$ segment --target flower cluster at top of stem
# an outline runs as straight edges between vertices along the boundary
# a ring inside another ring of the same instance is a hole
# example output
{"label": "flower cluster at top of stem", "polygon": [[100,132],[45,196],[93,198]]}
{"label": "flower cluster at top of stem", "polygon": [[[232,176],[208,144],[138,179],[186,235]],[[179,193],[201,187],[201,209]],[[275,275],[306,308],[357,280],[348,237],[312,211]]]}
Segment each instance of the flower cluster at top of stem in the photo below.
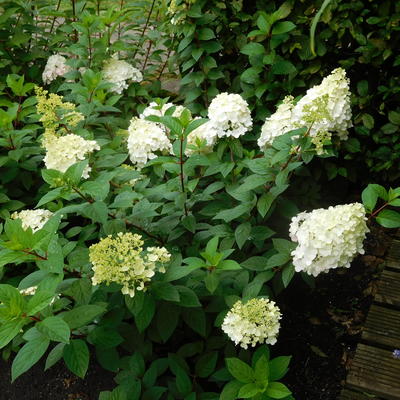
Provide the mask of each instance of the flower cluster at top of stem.
{"label": "flower cluster at top of stem", "polygon": [[275,302],[264,298],[254,298],[245,303],[240,300],[235,303],[225,317],[222,325],[222,329],[237,346],[239,343],[242,348],[246,349],[250,346],[254,347],[255,345],[265,343],[272,345],[276,343],[280,325],[281,314],[279,309],[275,304]]}
{"label": "flower cluster at top of stem", "polygon": [[141,72],[126,61],[113,57],[105,62],[103,68],[102,74],[105,81],[112,83],[112,87],[111,91],[120,94],[129,87],[129,81],[137,82],[141,82],[143,80],[143,76]]}
{"label": "flower cluster at top of stem", "polygon": [[[38,102],[37,107],[37,112],[42,115],[40,119],[44,126],[45,130],[42,140],[42,145],[46,150],[44,161],[46,168],[53,169],[64,172],[71,166],[77,162],[84,160],[86,155],[101,148],[96,141],[91,140],[87,140],[73,133],[64,134],[70,131],[68,127],[75,127],[78,123],[84,119],[83,115],[75,110],[75,105],[67,102],[63,102],[62,97],[52,93],[48,94],[48,92],[42,88],[36,86],[36,94]],[[88,165],[83,172],[82,176],[88,179],[91,168]]]}
{"label": "flower cluster at top of stem", "polygon": [[261,135],[258,141],[259,147],[263,150],[267,145],[271,145],[275,138],[291,130],[303,127],[309,128],[309,134],[316,148],[317,154],[323,154],[323,145],[326,140],[330,140],[333,133],[341,140],[346,140],[348,137],[348,128],[352,127],[351,116],[349,81],[343,68],[337,68],[328,76],[323,79],[320,85],[317,85],[307,90],[306,94],[295,105],[293,97],[287,95],[282,104],[278,106],[276,112],[266,119],[261,131]]}
{"label": "flower cluster at top of stem", "polygon": [[52,217],[53,213],[45,209],[38,209],[32,210],[26,209],[28,210],[23,210],[18,212],[14,212],[11,216],[11,218],[21,220],[23,229],[26,230],[29,228],[31,228],[33,232],[40,230],[51,217]]}
{"label": "flower cluster at top of stem", "polygon": [[309,213],[303,212],[292,218],[290,226],[290,236],[293,241],[298,243],[297,247],[292,253],[293,259],[293,263],[297,272],[303,271],[310,275],[316,276],[331,269],[341,267],[350,267],[350,263],[356,255],[364,253],[363,244],[366,234],[369,230],[366,223],[366,215],[364,206],[359,203],[352,203],[352,204],[332,206],[327,209],[316,209]]}
{"label": "flower cluster at top of stem", "polygon": [[71,70],[71,67],[66,64],[66,58],[58,54],[56,54],[49,57],[43,72],[42,75],[42,79],[44,84],[49,84],[58,77],[62,76]]}
{"label": "flower cluster at top of stem", "polygon": [[144,250],[142,237],[137,234],[119,232],[116,237],[108,236],[89,248],[89,257],[93,267],[94,274],[92,281],[94,285],[104,282],[107,284],[114,282],[122,285],[122,293],[133,297],[136,290],[146,290],[146,283],[150,281],[157,271],[163,273],[165,272],[164,264],[170,260],[170,253],[163,247],[149,247]]}

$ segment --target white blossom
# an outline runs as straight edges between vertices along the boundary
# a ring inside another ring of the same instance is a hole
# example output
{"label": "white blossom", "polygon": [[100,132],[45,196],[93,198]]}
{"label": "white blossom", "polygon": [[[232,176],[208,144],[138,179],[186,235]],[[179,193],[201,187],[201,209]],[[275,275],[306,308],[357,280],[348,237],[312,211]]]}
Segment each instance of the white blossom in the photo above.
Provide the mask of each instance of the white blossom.
{"label": "white blossom", "polygon": [[10,216],[14,219],[20,219],[22,223],[22,227],[25,231],[26,229],[31,228],[33,232],[40,230],[51,217],[52,217],[53,213],[45,209],[36,209],[34,210],[23,210],[19,212],[15,212]]}
{"label": "white blossom", "polygon": [[293,118],[295,122],[301,126],[311,127],[309,135],[312,137],[328,132],[337,134],[341,141],[348,139],[348,128],[352,127],[351,116],[352,118],[350,99],[349,80],[346,76],[345,70],[341,68],[337,68],[329,75],[323,79],[320,85],[317,85],[307,90],[306,95],[302,97],[293,109]]}
{"label": "white blossom", "polygon": [[66,64],[66,58],[58,54],[49,57],[44,70],[42,74],[42,79],[45,84],[49,83],[56,79],[58,76],[62,76],[72,69]]}
{"label": "white blossom", "polygon": [[364,254],[363,244],[366,234],[369,230],[366,224],[366,218],[364,206],[359,203],[352,203],[352,204],[332,206],[327,209],[316,209],[309,213],[303,212],[292,218],[290,226],[290,236],[293,242],[298,242],[296,249],[292,251],[293,263],[297,272],[303,271],[310,275],[316,276],[322,272],[326,272],[331,269],[341,267],[350,267],[350,263],[357,254]]}
{"label": "white blossom", "polygon": [[[84,160],[86,156],[96,150],[100,150],[100,147],[95,140],[87,140],[75,134],[68,134],[63,136],[49,135],[45,135],[43,142],[42,142],[46,150],[46,154],[44,160],[46,168],[57,170],[64,173],[69,167],[78,162]],[[82,177],[88,179],[91,169],[88,165],[83,172]]]}
{"label": "white blossom", "polygon": [[143,79],[142,73],[136,68],[127,62],[123,60],[119,60],[116,58],[112,58],[105,62],[102,73],[105,80],[113,84],[112,91],[118,94],[122,94],[123,90],[127,89],[129,85],[129,81],[137,82],[141,82]]}
{"label": "white blossom", "polygon": [[268,145],[272,145],[275,138],[282,135],[287,132],[296,129],[298,126],[294,120],[292,115],[292,111],[294,106],[294,98],[291,96],[286,96],[281,104],[277,108],[276,112],[266,119],[261,129],[261,133],[260,137],[257,142],[259,147],[263,149]]}
{"label": "white blossom", "polygon": [[253,347],[258,344],[266,343],[272,345],[276,343],[280,325],[281,314],[279,309],[275,304],[275,302],[264,298],[255,298],[245,303],[239,300],[234,304],[232,308],[225,317],[222,325],[222,329],[236,345],[239,344],[242,348],[247,349],[249,345]]}
{"label": "white blossom", "polygon": [[249,109],[248,104],[240,95],[236,94],[221,93],[214,98],[208,108],[208,116],[210,120],[216,128],[218,137],[229,137],[231,136],[237,138],[243,135],[252,128],[252,122],[251,113]]}
{"label": "white blossom", "polygon": [[186,108],[180,105],[176,106],[172,103],[167,103],[161,106],[161,107],[155,102],[151,102],[148,107],[145,108],[142,113],[139,117],[143,119],[149,116],[160,116],[158,117],[164,116],[166,111],[170,108],[174,106],[175,106],[175,110],[172,114],[173,117],[177,117],[178,119],[180,117],[182,113]]}
{"label": "white blossom", "polygon": [[164,130],[156,123],[135,117],[131,121],[128,130],[129,135],[127,142],[128,149],[131,161],[140,168],[146,164],[148,160],[156,158],[158,156],[154,153],[158,151],[163,152],[171,152],[172,148],[171,144]]}
{"label": "white blossom", "polygon": [[192,146],[198,148],[200,144],[202,147],[201,152],[206,153],[211,152],[216,141],[218,137],[217,135],[217,131],[211,121],[208,121],[203,124],[188,134],[187,139],[187,146],[185,150],[185,155],[189,156],[200,151],[190,148]]}

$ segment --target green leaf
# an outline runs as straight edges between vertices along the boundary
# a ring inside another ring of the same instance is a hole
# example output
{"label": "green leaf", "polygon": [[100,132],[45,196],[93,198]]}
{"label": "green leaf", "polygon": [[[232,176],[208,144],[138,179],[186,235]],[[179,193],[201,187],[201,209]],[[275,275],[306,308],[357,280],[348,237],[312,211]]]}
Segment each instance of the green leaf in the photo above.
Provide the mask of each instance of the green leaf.
{"label": "green leaf", "polygon": [[387,193],[384,187],[381,186],[376,184],[369,184],[363,191],[361,195],[362,200],[363,204],[367,211],[372,212],[376,205],[378,198],[380,198],[386,201],[387,199]]}
{"label": "green leaf", "polygon": [[51,340],[60,342],[65,343],[69,343],[70,333],[70,329],[68,325],[62,318],[55,316],[51,316],[46,318],[42,321],[36,324],[36,328],[46,337]]}
{"label": "green leaf", "polygon": [[269,378],[270,382],[279,380],[283,377],[284,377],[288,370],[288,368],[291,358],[290,356],[282,356],[272,359],[269,363],[269,372],[270,370]]}
{"label": "green leaf", "polygon": [[245,383],[249,383],[254,381],[254,372],[252,368],[247,364],[237,358],[228,358],[224,361],[226,361],[226,365],[231,375],[240,382]]}
{"label": "green leaf", "polygon": [[295,66],[289,61],[278,61],[272,65],[272,73],[276,75],[285,75],[297,72],[297,70]]}
{"label": "green leaf", "polygon": [[267,395],[274,399],[281,399],[286,397],[290,395],[291,391],[283,384],[279,382],[271,382],[268,387],[265,393]]}
{"label": "green leaf", "polygon": [[213,373],[215,369],[218,357],[218,352],[214,351],[214,352],[203,354],[197,361],[195,366],[195,370],[197,375],[202,378],[206,378],[207,377]]}
{"label": "green leaf", "polygon": [[115,329],[115,328],[103,326],[99,326],[89,332],[88,338],[91,343],[101,348],[102,349],[106,349],[110,348],[115,347],[122,343],[123,339],[119,333]]}
{"label": "green leaf", "polygon": [[220,400],[235,400],[237,399],[237,395],[240,389],[243,385],[243,384],[237,381],[231,381],[226,384],[223,389],[220,396]]}
{"label": "green leaf", "polygon": [[251,208],[250,204],[243,203],[233,208],[224,210],[217,213],[213,218],[214,219],[221,219],[225,221],[225,222],[229,222],[233,220],[234,219],[238,218],[244,214],[249,212]]}
{"label": "green leaf", "polygon": [[206,41],[215,38],[215,35],[213,31],[209,28],[203,28],[199,30],[198,35],[198,39]]}
{"label": "green leaf", "polygon": [[371,114],[365,113],[364,113],[362,117],[362,121],[365,127],[369,129],[371,129],[373,128],[375,123],[374,119]]}
{"label": "green leaf", "polygon": [[272,268],[284,265],[285,264],[290,260],[291,260],[291,255],[289,254],[285,254],[277,253],[279,254],[272,255],[268,260],[267,266],[269,269]]}
{"label": "green leaf", "polygon": [[220,281],[218,274],[217,275],[216,271],[209,271],[206,276],[204,280],[205,281],[205,285],[207,289],[210,293],[214,293],[218,286]]}
{"label": "green leaf", "polygon": [[0,330],[0,349],[4,347],[12,340],[13,340],[16,335],[20,333],[21,329],[24,325],[26,320],[22,319],[18,319],[20,320],[12,320],[5,323],[1,325]]}
{"label": "green leaf", "polygon": [[259,43],[251,42],[242,47],[240,50],[240,52],[249,56],[251,56],[260,55],[265,53],[265,49],[263,45]]}
{"label": "green leaf", "polygon": [[400,113],[398,112],[393,111],[389,111],[388,116],[390,122],[395,125],[400,125]]}
{"label": "green leaf", "polygon": [[177,326],[179,319],[179,315],[180,313],[178,307],[169,303],[162,303],[158,305],[157,310],[157,317],[156,321],[157,321],[156,325],[158,332],[164,343],[168,341],[168,340],[174,332]]}
{"label": "green leaf", "polygon": [[45,365],[45,371],[47,370],[57,363],[63,356],[63,350],[65,346],[65,343],[58,343],[50,352],[47,357]]}
{"label": "green leaf", "polygon": [[53,299],[54,295],[55,294],[50,292],[44,291],[36,291],[36,293],[29,299],[27,309],[27,315],[34,315],[40,311],[41,311],[50,304]]}
{"label": "green leaf", "polygon": [[157,298],[168,301],[173,301],[178,302],[180,299],[179,293],[175,286],[169,283],[165,282],[155,282],[151,287],[152,292],[154,293]]}
{"label": "green leaf", "polygon": [[62,317],[69,326],[71,330],[79,328],[91,322],[106,310],[106,306],[94,305],[85,305],[79,306],[73,309],[62,314]]}
{"label": "green leaf", "polygon": [[295,273],[295,269],[294,265],[290,263],[291,264],[286,265],[283,270],[282,273],[282,282],[285,288],[288,286],[292,279]]}
{"label": "green leaf", "polygon": [[255,271],[262,271],[268,268],[268,258],[264,257],[256,256],[252,257],[251,257],[240,264],[244,267],[244,268]]}
{"label": "green leaf", "polygon": [[275,238],[276,239],[272,239],[272,240],[274,247],[279,253],[286,254],[290,255],[292,251],[296,248],[297,244],[285,239]]}
{"label": "green leaf", "polygon": [[89,361],[89,352],[88,348],[86,344],[83,340],[78,339],[76,340],[72,340],[69,344],[65,345],[63,352],[63,357],[66,364],[70,371],[83,379],[88,369]]}
{"label": "green leaf", "polygon": [[240,77],[243,82],[250,84],[254,84],[258,82],[259,80],[259,74],[261,73],[262,69],[259,67],[250,67],[243,72]]}
{"label": "green leaf", "polygon": [[282,21],[284,22],[279,22],[274,25],[272,31],[272,35],[277,35],[286,33],[296,28],[296,25],[293,23],[289,21]]}
{"label": "green leaf", "polygon": [[271,206],[275,199],[275,195],[274,197],[269,191],[268,193],[264,193],[259,199],[257,203],[257,209],[261,216],[264,217],[268,212]]}
{"label": "green leaf", "polygon": [[400,226],[400,213],[397,212],[392,210],[383,210],[377,215],[376,220],[379,224],[386,228],[399,228]]}
{"label": "green leaf", "polygon": [[97,223],[105,224],[108,218],[108,209],[105,203],[101,201],[97,201],[86,205],[84,209],[83,208],[83,213],[94,222],[99,222]]}
{"label": "green leaf", "polygon": [[139,331],[139,332],[143,332],[148,326],[151,322],[155,313],[155,302],[152,296],[146,295],[145,297],[144,295],[144,300],[142,309],[134,316],[136,325]]}
{"label": "green leaf", "polygon": [[68,168],[64,174],[64,180],[66,180],[72,185],[78,185],[82,177],[83,172],[85,168],[86,168],[88,164],[88,160],[83,160],[72,165]]}
{"label": "green leaf", "polygon": [[46,337],[40,336],[26,343],[18,352],[12,364],[11,372],[12,382],[13,382],[22,374],[31,368],[43,355],[46,351],[49,345],[50,341]]}
{"label": "green leaf", "polygon": [[224,260],[219,263],[218,262],[217,269],[220,270],[237,270],[241,269],[241,268],[240,264],[233,260]]}
{"label": "green leaf", "polygon": [[249,398],[254,396],[257,394],[261,391],[259,387],[254,383],[250,383],[243,385],[240,389],[238,395],[239,398]]}
{"label": "green leaf", "polygon": [[176,286],[179,292],[180,298],[180,304],[178,304],[182,307],[201,307],[201,304],[195,292],[191,289],[187,287],[183,286]]}
{"label": "green leaf", "polygon": [[196,332],[200,334],[201,336],[205,337],[206,333],[206,319],[204,310],[200,308],[198,309],[191,308],[189,309],[184,309],[182,312],[183,319],[188,326]]}

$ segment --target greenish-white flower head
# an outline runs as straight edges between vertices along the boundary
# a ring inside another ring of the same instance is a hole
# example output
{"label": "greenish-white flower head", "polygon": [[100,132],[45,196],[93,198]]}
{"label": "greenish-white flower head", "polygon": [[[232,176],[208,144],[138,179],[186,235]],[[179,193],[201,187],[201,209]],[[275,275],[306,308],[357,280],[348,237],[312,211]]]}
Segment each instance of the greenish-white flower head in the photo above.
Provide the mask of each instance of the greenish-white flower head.
{"label": "greenish-white flower head", "polygon": [[42,74],[42,79],[44,84],[48,84],[57,78],[57,77],[62,76],[72,69],[66,63],[66,58],[58,54],[56,54],[49,57],[44,70]]}
{"label": "greenish-white flower head", "polygon": [[266,119],[261,129],[261,133],[260,137],[257,142],[260,149],[265,149],[265,147],[272,144],[274,139],[279,136],[283,135],[285,133],[295,129],[298,127],[292,116],[292,112],[294,105],[294,100],[293,96],[286,96],[281,104],[277,108],[276,112]]}
{"label": "greenish-white flower head", "polygon": [[143,76],[141,72],[136,68],[127,62],[123,60],[118,60],[117,56],[105,61],[102,73],[105,80],[113,84],[111,91],[120,94],[129,87],[129,82],[140,82],[143,80]]}
{"label": "greenish-white flower head", "polygon": [[352,117],[350,99],[349,80],[346,76],[345,70],[341,68],[337,68],[329,75],[323,79],[320,85],[317,85],[307,90],[306,95],[302,97],[293,109],[293,120],[300,126],[311,127],[309,135],[312,137],[316,136],[319,132],[330,132],[336,134],[340,140],[346,140],[348,136],[348,130],[352,125],[351,119]]}
{"label": "greenish-white flower head", "polygon": [[[68,134],[63,136],[49,135],[45,135],[42,143],[46,150],[46,154],[44,160],[47,169],[54,169],[64,173],[70,166],[85,159],[87,155],[100,148],[96,141],[92,140],[87,140],[75,134]],[[88,165],[83,172],[82,177],[88,179],[91,169]]]}
{"label": "greenish-white flower head", "polygon": [[217,133],[218,137],[232,137],[237,138],[243,135],[252,128],[252,122],[251,113],[247,102],[238,94],[220,93],[211,102],[208,109],[208,117]]}
{"label": "greenish-white flower head", "polygon": [[258,140],[258,144],[261,150],[265,150],[266,147],[272,145],[274,139],[279,136],[292,130],[304,127],[308,128],[308,134],[316,147],[317,154],[322,154],[324,142],[330,140],[332,136],[336,136],[341,140],[346,140],[348,137],[348,128],[352,127],[351,117],[349,81],[346,76],[345,71],[341,68],[336,68],[329,76],[325,77],[320,85],[315,86],[308,90],[304,96],[295,104],[292,96],[287,96],[279,106],[274,114],[267,118],[261,130],[261,134]]}
{"label": "greenish-white flower head", "polygon": [[249,346],[253,347],[259,344],[266,343],[272,345],[276,343],[280,327],[280,320],[282,316],[279,309],[275,304],[275,302],[264,298],[255,298],[245,303],[240,300],[235,303],[225,317],[222,325],[222,329],[236,345],[239,345],[246,350]]}
{"label": "greenish-white flower head", "polygon": [[292,253],[293,259],[293,263],[297,272],[303,271],[310,275],[316,276],[331,269],[342,267],[350,267],[350,263],[357,254],[364,254],[363,244],[366,234],[369,230],[366,223],[365,207],[359,203],[352,203],[352,204],[332,206],[327,209],[316,209],[309,213],[303,212],[292,218],[290,226],[290,236],[293,242],[299,243],[296,248]]}
{"label": "greenish-white flower head", "polygon": [[97,285],[103,282],[107,284],[114,282],[122,285],[121,293],[134,297],[136,290],[146,290],[146,283],[149,282],[156,272],[165,273],[164,264],[170,261],[170,253],[163,247],[153,247],[143,248],[144,243],[141,236],[137,234],[119,232],[114,238],[110,235],[103,239],[98,243],[89,247],[89,257],[93,267],[94,275],[92,279],[93,284]]}
{"label": "greenish-white flower head", "polygon": [[171,143],[164,129],[158,123],[135,117],[131,121],[128,130],[129,135],[128,138],[127,143],[130,159],[138,168],[142,168],[148,161],[157,157],[157,152],[164,152],[169,153],[172,149]]}
{"label": "greenish-white flower head", "polygon": [[19,212],[16,212],[11,215],[11,218],[16,219],[20,219],[22,223],[22,228],[25,230],[31,228],[33,232],[40,230],[45,224],[53,215],[53,213],[45,209],[37,209],[33,210],[23,210]]}

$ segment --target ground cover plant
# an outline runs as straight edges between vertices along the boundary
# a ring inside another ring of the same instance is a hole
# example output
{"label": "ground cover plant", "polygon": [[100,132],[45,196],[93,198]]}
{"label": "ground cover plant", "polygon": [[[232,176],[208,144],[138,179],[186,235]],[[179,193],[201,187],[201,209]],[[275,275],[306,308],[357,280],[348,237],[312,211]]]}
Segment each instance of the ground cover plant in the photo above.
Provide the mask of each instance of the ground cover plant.
{"label": "ground cover plant", "polygon": [[[93,357],[105,369],[115,374],[116,388],[101,393],[99,399],[294,399],[283,379],[290,365],[290,354],[271,355],[284,317],[275,297],[284,296],[294,275],[299,273],[310,286],[316,276],[335,268],[348,267],[357,254],[363,253],[363,242],[371,224],[376,222],[387,228],[400,227],[400,188],[389,189],[374,183],[357,192],[358,200],[337,204],[319,200],[328,177],[316,173],[321,166],[333,176],[348,174],[339,163],[367,145],[355,137],[353,108],[359,106],[359,94],[351,95],[351,83],[344,68],[335,66],[316,82],[297,82],[293,71],[274,88],[257,84],[271,81],[278,67],[257,72],[249,83],[242,74],[225,80],[222,86],[208,82],[216,60],[209,54],[224,55],[215,38],[228,40],[228,33],[214,32],[208,25],[217,20],[203,2],[160,4],[156,2],[121,1],[115,8],[108,2],[37,2],[28,5],[8,0],[1,3],[1,66],[4,78],[0,85],[1,169],[0,224],[0,345],[4,359],[13,356],[11,377],[14,381],[44,357],[46,370],[62,362],[75,374],[84,379]],[[287,42],[293,23],[285,20],[293,8],[286,2],[271,14],[256,13],[257,23],[278,36],[275,48]],[[168,68],[191,72],[181,80],[182,94],[167,93],[158,80]],[[252,24],[239,2],[232,2],[235,15]],[[195,18],[202,27],[198,32],[187,31],[186,19]],[[245,44],[251,63],[259,63],[249,51],[266,38]],[[195,71],[197,61],[203,68],[202,76]],[[218,3],[214,6],[224,15],[226,9]],[[317,57],[322,45],[316,35]],[[192,41],[204,47],[190,48]],[[297,98],[289,95],[295,87]]]}

